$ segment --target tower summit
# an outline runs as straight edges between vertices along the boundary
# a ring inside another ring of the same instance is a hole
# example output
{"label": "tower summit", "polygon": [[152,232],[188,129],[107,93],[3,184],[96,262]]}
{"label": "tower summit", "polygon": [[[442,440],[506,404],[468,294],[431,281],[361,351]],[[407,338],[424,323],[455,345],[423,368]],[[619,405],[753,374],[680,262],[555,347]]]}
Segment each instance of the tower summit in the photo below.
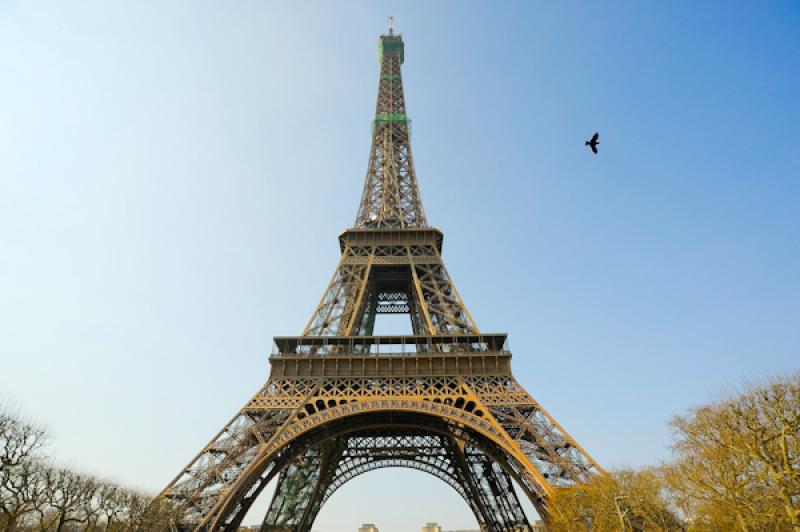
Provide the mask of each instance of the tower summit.
{"label": "tower summit", "polygon": [[404,59],[404,44],[401,35],[394,35],[390,19],[389,34],[380,37],[378,45],[380,68],[379,84],[375,115],[372,130],[372,142],[365,184],[355,223],[355,227],[423,227],[427,225],[415,173],[410,143],[410,121],[407,117],[401,70]]}
{"label": "tower summit", "polygon": [[[512,479],[545,519],[550,495],[560,488],[579,484],[604,471],[514,379],[505,333],[480,333],[457,291],[442,259],[442,232],[427,225],[414,169],[401,73],[404,56],[403,37],[395,35],[390,22],[388,33],[379,38],[380,79],[367,174],[355,224],[338,236],[341,256],[329,285],[300,336],[276,337],[267,382],[159,495],[176,509],[170,527],[182,531],[235,531],[257,497],[274,478],[278,483],[260,530],[276,532],[309,532],[319,511],[337,489],[356,476],[385,467],[414,468],[437,477],[459,493],[484,531],[505,532],[532,530],[520,504]],[[413,335],[373,336],[375,319],[378,314],[406,314],[410,319]]]}

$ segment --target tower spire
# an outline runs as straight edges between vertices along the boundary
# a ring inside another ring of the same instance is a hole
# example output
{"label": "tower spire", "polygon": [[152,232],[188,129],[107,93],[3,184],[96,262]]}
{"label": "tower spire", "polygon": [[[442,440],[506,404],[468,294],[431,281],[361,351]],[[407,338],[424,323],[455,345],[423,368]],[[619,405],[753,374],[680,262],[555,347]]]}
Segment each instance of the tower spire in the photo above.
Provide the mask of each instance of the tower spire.
{"label": "tower spire", "polygon": [[376,111],[372,129],[372,143],[365,184],[355,223],[356,227],[380,228],[385,227],[426,227],[427,223],[417,183],[410,144],[410,121],[407,117],[400,65],[404,62],[404,44],[401,36],[393,34],[393,18],[389,17],[389,33],[380,37],[378,45],[379,50],[380,74]]}

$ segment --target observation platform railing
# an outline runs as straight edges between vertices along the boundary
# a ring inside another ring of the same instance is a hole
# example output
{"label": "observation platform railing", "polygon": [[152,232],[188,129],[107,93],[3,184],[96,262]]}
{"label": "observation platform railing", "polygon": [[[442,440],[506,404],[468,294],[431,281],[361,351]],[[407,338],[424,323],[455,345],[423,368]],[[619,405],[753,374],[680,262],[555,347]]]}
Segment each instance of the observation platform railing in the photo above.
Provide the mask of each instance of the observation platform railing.
{"label": "observation platform railing", "polygon": [[276,337],[270,361],[273,376],[282,378],[333,377],[396,377],[494,375],[511,375],[510,362],[511,354],[508,350],[506,334],[460,334],[456,335],[426,336],[409,335],[403,336],[326,336]]}
{"label": "observation platform railing", "polygon": [[492,334],[466,334],[430,336],[424,335],[358,336],[308,336],[274,337],[272,356],[299,355],[318,356],[332,354],[374,355],[397,356],[438,353],[480,353],[487,352],[508,353],[507,335],[502,333]]}

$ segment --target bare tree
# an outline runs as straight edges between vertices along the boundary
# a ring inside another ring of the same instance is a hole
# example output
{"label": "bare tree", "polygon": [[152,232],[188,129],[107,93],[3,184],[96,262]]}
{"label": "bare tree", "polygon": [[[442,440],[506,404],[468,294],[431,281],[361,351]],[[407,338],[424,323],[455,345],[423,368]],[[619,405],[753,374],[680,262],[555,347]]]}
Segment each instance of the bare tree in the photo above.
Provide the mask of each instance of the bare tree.
{"label": "bare tree", "polygon": [[44,488],[43,477],[46,466],[37,460],[26,460],[13,468],[9,468],[0,475],[0,530],[15,531],[37,513],[42,512],[48,503]]}
{"label": "bare tree", "polygon": [[100,531],[160,530],[168,528],[173,510],[163,502],[154,502],[151,497],[108,481],[53,465],[45,459],[44,452],[48,437],[44,429],[26,421],[19,416],[3,410],[0,405],[0,532],[44,531],[67,532],[80,530],[89,532]]}
{"label": "bare tree", "polygon": [[32,458],[42,449],[47,440],[46,430],[24,421],[18,416],[0,410],[0,471],[15,467]]}
{"label": "bare tree", "polygon": [[761,386],[753,386],[727,400],[693,409],[688,414],[674,418],[670,423],[678,438],[674,445],[678,460],[667,468],[669,484],[697,524],[712,529],[719,526],[747,531],[760,530],[800,530],[800,372],[773,380]]}
{"label": "bare tree", "polygon": [[41,481],[43,466],[38,456],[47,441],[45,429],[24,421],[17,415],[0,411],[0,529],[14,531],[32,514],[41,511],[46,502]]}
{"label": "bare tree", "polygon": [[96,493],[96,497],[98,509],[98,518],[91,524],[99,530],[100,518],[102,519],[103,531],[108,532],[117,522],[122,520],[126,510],[124,495],[124,490],[114,483],[108,482],[104,482],[99,488]]}
{"label": "bare tree", "polygon": [[56,532],[63,532],[68,525],[84,525],[91,519],[93,511],[93,501],[98,485],[96,480],[85,475],[63,468],[53,468],[46,472],[45,481],[49,511],[42,524],[45,529],[52,529]]}
{"label": "bare tree", "polygon": [[664,482],[658,470],[648,469],[638,472],[627,470],[613,472],[606,476],[597,476],[589,482],[580,486],[560,490],[550,500],[550,521],[548,530],[555,532],[569,532],[577,530],[606,531],[680,531],[684,529],[681,521],[672,509],[664,489]]}
{"label": "bare tree", "polygon": [[154,530],[163,531],[170,531],[175,530],[174,525],[177,521],[178,516],[176,507],[169,502],[162,499],[154,499],[138,495],[133,495],[133,503],[129,505],[133,510],[130,522],[134,527],[135,530],[146,531]]}

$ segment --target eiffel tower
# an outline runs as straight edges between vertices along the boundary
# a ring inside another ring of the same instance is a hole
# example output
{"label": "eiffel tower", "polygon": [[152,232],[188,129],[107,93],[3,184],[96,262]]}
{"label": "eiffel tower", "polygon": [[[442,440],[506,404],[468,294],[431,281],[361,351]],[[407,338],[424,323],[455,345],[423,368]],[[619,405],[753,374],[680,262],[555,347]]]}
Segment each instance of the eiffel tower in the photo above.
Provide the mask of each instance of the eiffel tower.
{"label": "eiffel tower", "polygon": [[[177,510],[175,529],[201,531],[235,531],[250,507],[268,483],[277,478],[277,486],[262,525],[261,531],[308,532],[321,508],[337,489],[356,476],[381,468],[402,467],[420,470],[443,480],[463,497],[483,531],[531,531],[512,480],[546,520],[549,495],[560,488],[583,482],[604,471],[526,391],[514,378],[505,334],[480,332],[460,297],[441,257],[443,233],[427,224],[414,169],[401,73],[405,43],[391,28],[379,40],[380,79],[367,175],[354,226],[339,234],[341,259],[323,296],[300,337],[275,337],[269,378],[264,385],[159,495]],[[373,329],[377,314],[409,314],[413,335],[373,336]]]}

